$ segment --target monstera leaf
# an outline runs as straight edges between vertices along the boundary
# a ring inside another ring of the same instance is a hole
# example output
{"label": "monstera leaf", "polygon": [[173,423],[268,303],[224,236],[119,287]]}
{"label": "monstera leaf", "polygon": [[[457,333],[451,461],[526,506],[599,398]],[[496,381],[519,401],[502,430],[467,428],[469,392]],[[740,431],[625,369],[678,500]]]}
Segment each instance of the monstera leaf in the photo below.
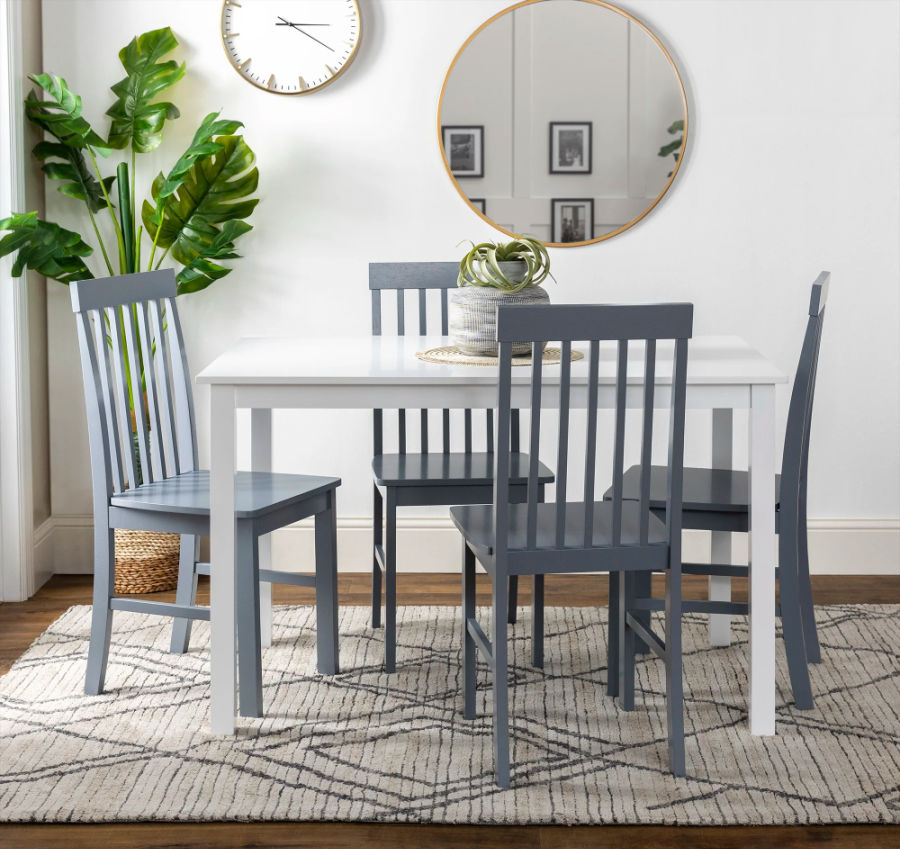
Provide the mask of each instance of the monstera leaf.
{"label": "monstera leaf", "polygon": [[72,92],[63,78],[45,74],[39,74],[28,77],[44,91],[47,97],[41,100],[33,89],[25,100],[26,118],[67,146],[75,148],[84,148],[89,147],[105,156],[109,153],[109,146],[90,126],[82,116],[82,99]]}
{"label": "monstera leaf", "polygon": [[179,295],[202,290],[215,281],[227,275],[232,269],[218,264],[215,260],[240,258],[240,256],[235,250],[234,241],[240,236],[252,229],[252,226],[241,220],[230,220],[223,225],[222,229],[209,245],[177,274],[177,291]]}
{"label": "monstera leaf", "polygon": [[106,112],[112,119],[108,143],[112,148],[121,149],[130,145],[135,152],[145,153],[155,149],[161,142],[164,122],[179,117],[179,110],[170,102],[151,102],[160,92],[173,85],[185,75],[185,63],[180,65],[173,60],[162,62],[161,58],[179,44],[170,28],[166,27],[137,36],[119,52],[119,58],[128,75],[111,87],[118,100]]}
{"label": "monstera leaf", "polygon": [[166,181],[161,172],[154,181],[151,192],[154,204],[145,201],[142,208],[142,218],[148,234],[161,248],[171,248],[172,257],[187,266],[194,258],[202,255],[220,233],[219,224],[248,217],[258,203],[258,199],[248,197],[257,189],[259,173],[253,165],[255,156],[241,136],[228,135],[215,138],[214,142],[222,146],[217,153],[196,159],[187,171],[177,192],[167,198],[159,198]]}
{"label": "monstera leaf", "polygon": [[[42,169],[48,178],[63,181],[57,190],[65,195],[84,201],[92,213],[108,206],[100,183],[90,171],[82,151],[59,142],[41,141],[32,150],[34,157],[43,163]],[[108,193],[116,178],[112,176],[103,179],[103,185]]]}
{"label": "monstera leaf", "polygon": [[188,148],[175,164],[154,193],[154,198],[157,204],[153,220],[158,226],[165,207],[164,201],[176,192],[184,182],[191,167],[200,159],[219,152],[223,149],[223,144],[213,138],[217,136],[230,135],[243,126],[242,122],[230,120],[216,120],[219,112],[211,112],[203,119]]}
{"label": "monstera leaf", "polygon": [[93,252],[91,247],[84,242],[79,234],[64,229],[55,224],[38,219],[36,212],[22,214],[16,213],[0,221],[0,231],[11,231],[0,240],[0,257],[18,251],[11,273],[18,278],[26,267],[65,284],[78,280],[93,278],[92,274],[81,258]]}

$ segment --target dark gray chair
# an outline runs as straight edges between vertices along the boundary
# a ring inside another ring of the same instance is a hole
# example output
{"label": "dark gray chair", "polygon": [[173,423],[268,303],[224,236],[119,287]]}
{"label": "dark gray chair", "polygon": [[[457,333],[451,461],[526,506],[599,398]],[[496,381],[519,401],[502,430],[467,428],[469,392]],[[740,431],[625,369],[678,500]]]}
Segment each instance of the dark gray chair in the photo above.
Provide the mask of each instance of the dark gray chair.
{"label": "dark gray chair", "polygon": [[[508,709],[507,578],[513,575],[615,571],[623,573],[619,603],[620,686],[625,710],[633,708],[633,649],[636,637],[641,639],[665,662],[669,756],[672,773],[683,776],[685,769],[681,667],[681,486],[688,340],[691,336],[693,307],[689,303],[639,306],[530,306],[500,307],[497,314],[500,349],[494,504],[452,507],[451,516],[464,537],[462,622],[464,717],[475,717],[476,651],[480,651],[493,670],[493,726],[496,781],[502,788],[510,785]],[[530,438],[526,504],[510,504],[511,349],[513,341],[531,341],[536,353],[543,341],[560,340],[558,453],[555,503],[539,503],[539,451],[543,369],[540,356],[535,356],[530,379]],[[640,502],[627,501],[623,494],[627,359],[629,340],[645,340],[641,457],[645,469],[650,469],[656,368],[656,341],[675,338],[669,424],[667,519],[665,523],[650,513],[649,486],[645,481]],[[594,501],[600,340],[617,341],[612,501]],[[580,502],[567,502],[567,469],[572,341],[589,341],[587,400],[587,430],[584,457],[584,489]],[[629,612],[633,600],[633,574],[650,570],[666,571],[665,641]],[[486,635],[475,618],[475,560],[490,574],[493,591],[492,636]],[[540,637],[542,630],[538,608],[533,634]]]}
{"label": "dark gray chair", "polygon": [[[806,329],[793,386],[786,428],[781,475],[776,476],[776,528],[779,534],[779,565],[776,571],[780,593],[780,604],[777,609],[781,619],[791,684],[796,706],[800,709],[812,709],[813,701],[808,664],[821,661],[812,600],[807,545],[807,476],[810,429],[819,350],[830,277],[830,272],[821,272],[812,287]],[[685,467],[684,472],[682,519],[683,528],[729,532],[747,532],[749,528],[749,475],[747,471]],[[665,519],[666,468],[654,467],[650,471],[650,505],[656,515]],[[739,565],[684,563],[682,569],[685,574],[730,576],[748,576],[748,567]],[[728,602],[690,602],[694,612],[748,614],[748,604]],[[640,466],[633,466],[624,474],[624,498],[637,499],[640,495]],[[614,662],[617,652],[611,630],[610,663]],[[617,578],[611,574],[611,593]]]}
{"label": "dark gray chair", "polygon": [[[94,542],[94,582],[92,620],[85,689],[89,695],[103,692],[114,610],[121,610],[175,617],[171,651],[186,652],[192,619],[209,620],[209,608],[195,605],[196,575],[209,573],[209,564],[196,563],[198,535],[209,533],[209,475],[198,469],[194,411],[189,373],[175,301],[176,280],[170,269],[109,278],[84,280],[70,284],[82,362],[93,482]],[[318,670],[325,675],[338,673],[337,596],[335,498],[338,478],[239,471],[236,477],[237,556],[240,711],[245,716],[261,716],[262,706],[259,580],[316,587]],[[114,597],[114,528],[171,532],[181,534],[181,559],[175,604]],[[258,537],[309,516],[315,516],[316,577],[258,569]],[[131,420],[129,398],[134,399],[134,425]]]}
{"label": "dark gray chair", "polygon": [[[396,527],[398,507],[490,503],[493,496],[493,410],[486,410],[486,452],[473,452],[473,418],[471,410],[464,410],[464,443],[462,452],[451,452],[451,412],[442,409],[441,452],[429,452],[428,410],[419,410],[419,452],[407,452],[407,410],[398,410],[398,453],[383,453],[384,410],[374,410],[374,547],[372,571],[372,627],[381,626],[382,572],[384,577],[385,635],[385,669],[393,673],[396,663]],[[408,263],[369,263],[369,286],[372,296],[372,334],[382,335],[382,291],[396,292],[396,330],[398,335],[406,334],[405,295],[408,290],[417,292],[418,335],[428,334],[427,293],[432,290],[440,297],[440,334],[448,334],[448,290],[456,288],[459,266],[457,262],[412,262]],[[515,502],[524,501],[528,455],[519,452],[518,409],[513,414],[510,499]],[[514,623],[516,614],[517,575],[510,578],[508,620]],[[553,474],[545,465],[539,464],[539,496],[542,501],[544,485],[553,481]],[[533,600],[541,607],[543,595],[543,577],[536,575],[534,579]]]}

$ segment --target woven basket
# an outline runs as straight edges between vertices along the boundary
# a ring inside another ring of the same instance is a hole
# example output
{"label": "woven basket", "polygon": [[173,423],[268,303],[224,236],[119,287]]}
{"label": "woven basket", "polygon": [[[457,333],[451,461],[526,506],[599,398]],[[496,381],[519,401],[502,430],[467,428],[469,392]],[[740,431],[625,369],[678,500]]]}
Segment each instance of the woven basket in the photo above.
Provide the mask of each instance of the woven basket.
{"label": "woven basket", "polygon": [[115,529],[115,593],[120,594],[139,594],[175,589],[177,583],[180,549],[180,538],[179,534]]}

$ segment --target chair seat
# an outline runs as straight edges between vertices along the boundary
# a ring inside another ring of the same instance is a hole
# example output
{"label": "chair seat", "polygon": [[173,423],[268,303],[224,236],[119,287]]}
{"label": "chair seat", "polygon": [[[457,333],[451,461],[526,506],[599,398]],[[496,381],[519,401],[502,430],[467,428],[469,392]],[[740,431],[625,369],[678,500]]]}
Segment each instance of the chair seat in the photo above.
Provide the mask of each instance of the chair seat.
{"label": "chair seat", "polygon": [[[291,506],[336,488],[341,483],[340,478],[258,472],[238,472],[235,481],[235,517],[240,518],[257,518],[284,507]],[[210,510],[209,471],[192,471],[112,496],[110,506],[153,511],[200,515],[208,515]]]}
{"label": "chair seat", "polygon": [[[467,505],[451,507],[450,512],[452,519],[467,541],[475,548],[491,554],[494,548],[494,509],[492,505]],[[537,507],[537,524],[536,543],[538,549],[556,549],[556,503],[539,503]],[[612,503],[598,502],[593,505],[593,534],[591,547],[607,547],[612,545]],[[566,506],[565,547],[582,548],[584,544],[584,503],[570,502]],[[510,504],[508,551],[526,549],[527,504]],[[622,546],[637,544],[639,529],[639,505],[634,502],[624,502],[622,512]],[[667,546],[666,528],[663,522],[651,515],[649,519],[648,544]]]}
{"label": "chair seat", "polygon": [[[493,453],[460,453],[449,453],[380,454],[374,457],[372,466],[376,482],[379,486],[456,486],[489,485],[493,484],[495,457]],[[510,453],[510,483],[522,485],[527,483],[529,455],[524,453]],[[553,472],[542,463],[538,464],[538,479],[541,484],[553,483]]]}
{"label": "chair seat", "polygon": [[[684,467],[683,490],[683,511],[747,513],[749,509],[749,475],[748,471]],[[663,466],[651,466],[650,503],[651,509],[666,510],[667,467]],[[623,495],[625,499],[640,500],[640,465],[630,467],[625,473],[623,480]],[[778,506],[781,476],[776,474],[776,510]],[[604,499],[612,499],[612,487],[604,495]]]}

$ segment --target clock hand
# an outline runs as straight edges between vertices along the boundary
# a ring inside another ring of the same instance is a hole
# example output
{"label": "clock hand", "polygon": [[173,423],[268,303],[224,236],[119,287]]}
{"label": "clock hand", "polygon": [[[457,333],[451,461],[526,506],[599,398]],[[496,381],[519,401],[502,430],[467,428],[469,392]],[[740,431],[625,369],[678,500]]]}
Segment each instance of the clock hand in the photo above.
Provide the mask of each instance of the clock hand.
{"label": "clock hand", "polygon": [[279,16],[279,20],[280,20],[297,31],[323,46],[331,52],[335,52],[334,49],[315,37],[305,31],[297,24],[287,21]]}
{"label": "clock hand", "polygon": [[332,24],[326,23],[307,23],[289,22],[283,19],[282,19],[274,25],[279,26],[289,26],[293,27],[300,26],[329,26]]}

